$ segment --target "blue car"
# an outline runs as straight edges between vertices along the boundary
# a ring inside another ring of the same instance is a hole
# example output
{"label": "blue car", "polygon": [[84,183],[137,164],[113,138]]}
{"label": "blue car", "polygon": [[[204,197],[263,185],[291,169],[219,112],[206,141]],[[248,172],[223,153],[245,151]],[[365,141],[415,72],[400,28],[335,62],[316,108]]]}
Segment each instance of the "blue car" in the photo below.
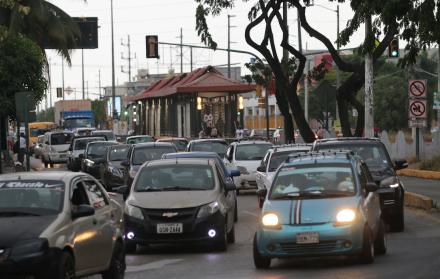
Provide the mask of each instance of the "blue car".
{"label": "blue car", "polygon": [[386,254],[386,243],[385,226],[382,220],[380,202],[377,192],[379,186],[374,181],[365,163],[350,151],[328,151],[294,155],[278,169],[269,193],[265,192],[266,198],[263,206],[260,225],[255,235],[253,249],[254,263],[257,268],[269,268],[272,258],[307,257],[336,256],[340,255],[355,256],[365,263],[373,263],[375,254]]}

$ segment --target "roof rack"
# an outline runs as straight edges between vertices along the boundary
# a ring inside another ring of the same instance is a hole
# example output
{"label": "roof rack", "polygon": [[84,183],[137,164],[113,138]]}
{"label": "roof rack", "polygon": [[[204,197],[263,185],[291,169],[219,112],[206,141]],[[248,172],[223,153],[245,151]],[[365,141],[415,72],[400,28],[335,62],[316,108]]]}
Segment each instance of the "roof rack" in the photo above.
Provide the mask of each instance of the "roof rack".
{"label": "roof rack", "polygon": [[310,152],[306,152],[296,153],[289,155],[286,161],[287,162],[291,162],[297,159],[309,158],[324,157],[344,157],[348,159],[351,159],[356,154],[352,151],[350,150],[338,149],[340,150],[335,149],[337,150],[314,151]]}
{"label": "roof rack", "polygon": [[353,140],[351,141],[362,140],[379,141],[380,141],[380,138],[376,138],[374,137],[370,138],[364,137],[339,137],[337,138],[331,138],[319,139],[315,142],[321,142],[338,141],[344,141]]}

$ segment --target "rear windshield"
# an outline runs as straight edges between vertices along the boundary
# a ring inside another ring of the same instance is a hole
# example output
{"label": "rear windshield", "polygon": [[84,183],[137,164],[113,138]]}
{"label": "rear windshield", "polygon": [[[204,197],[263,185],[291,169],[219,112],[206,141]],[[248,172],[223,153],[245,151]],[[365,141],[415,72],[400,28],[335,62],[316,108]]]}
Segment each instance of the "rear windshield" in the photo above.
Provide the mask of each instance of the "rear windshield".
{"label": "rear windshield", "polygon": [[159,160],[161,159],[163,154],[176,152],[176,149],[170,146],[157,146],[155,147],[154,147],[135,148],[133,153],[132,160],[133,165],[140,165],[148,161]]}
{"label": "rear windshield", "polygon": [[272,154],[269,164],[269,171],[271,172],[276,171],[281,164],[284,163],[289,156],[291,154],[304,152],[308,152],[310,150],[292,150],[290,151],[276,152]]}
{"label": "rear windshield", "polygon": [[131,138],[127,139],[127,144],[136,144],[141,143],[154,142],[154,138],[149,136],[144,136],[146,137],[139,137]]}
{"label": "rear windshield", "polygon": [[200,151],[213,152],[217,153],[221,156],[225,154],[228,146],[226,142],[220,142],[205,141],[201,142],[196,142],[192,144],[191,151]]}
{"label": "rear windshield", "polygon": [[105,139],[101,137],[92,137],[94,138],[89,138],[79,139],[75,140],[75,143],[74,150],[85,150],[89,142],[100,141],[105,141]]}
{"label": "rear windshield", "polygon": [[136,182],[135,191],[139,192],[154,191],[176,191],[199,190],[210,190],[215,188],[215,180],[213,171],[211,166],[206,165],[184,164],[174,164],[172,165],[146,167],[141,170]]}
{"label": "rear windshield", "polygon": [[87,150],[87,157],[92,158],[104,158],[104,157],[106,153],[106,148],[109,146],[114,145],[114,142],[113,144],[108,142],[102,143],[104,142],[99,142],[101,143],[92,143],[88,145]]}
{"label": "rear windshield", "polygon": [[116,138],[113,132],[109,131],[106,132],[100,131],[96,132],[92,132],[92,135],[97,136],[105,136],[108,141],[112,141],[116,140]]}
{"label": "rear windshield", "polygon": [[50,215],[57,214],[62,210],[65,186],[63,181],[49,180],[13,180],[9,181],[0,181],[0,217],[11,216],[27,216]]}
{"label": "rear windshield", "polygon": [[188,142],[189,141],[183,140],[162,140],[159,142],[168,142],[172,143],[177,147],[178,151],[184,151],[186,149]]}
{"label": "rear windshield", "polygon": [[51,134],[51,142],[50,140],[51,145],[61,145],[70,144],[72,138],[72,134],[68,133],[58,133],[54,134]]}
{"label": "rear windshield", "polygon": [[123,161],[123,160],[127,159],[128,152],[130,147],[128,146],[115,146],[117,147],[113,147],[110,149],[109,160],[112,161]]}
{"label": "rear windshield", "polygon": [[237,161],[248,161],[252,160],[255,161],[262,160],[264,157],[268,149],[272,147],[272,145],[270,144],[246,144],[244,145],[239,145],[236,147],[236,151],[235,158]]}

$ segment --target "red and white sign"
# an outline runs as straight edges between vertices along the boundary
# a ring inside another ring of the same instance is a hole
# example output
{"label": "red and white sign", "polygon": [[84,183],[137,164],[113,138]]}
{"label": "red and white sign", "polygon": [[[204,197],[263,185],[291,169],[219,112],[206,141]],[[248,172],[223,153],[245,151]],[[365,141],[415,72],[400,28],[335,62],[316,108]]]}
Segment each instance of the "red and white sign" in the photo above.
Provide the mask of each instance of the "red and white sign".
{"label": "red and white sign", "polygon": [[410,119],[421,118],[426,118],[427,116],[427,101],[423,99],[410,99],[409,102],[409,117]]}
{"label": "red and white sign", "polygon": [[426,98],[427,94],[427,80],[410,80],[408,86],[408,90],[409,98]]}

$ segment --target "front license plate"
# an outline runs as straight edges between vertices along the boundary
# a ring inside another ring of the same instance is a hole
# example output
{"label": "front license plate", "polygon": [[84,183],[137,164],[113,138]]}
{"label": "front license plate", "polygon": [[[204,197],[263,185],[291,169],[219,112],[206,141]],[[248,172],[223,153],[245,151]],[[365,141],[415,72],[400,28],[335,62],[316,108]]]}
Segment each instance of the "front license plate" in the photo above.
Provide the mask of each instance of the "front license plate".
{"label": "front license plate", "polygon": [[160,234],[172,234],[183,233],[183,227],[182,223],[169,223],[165,224],[157,224],[157,233]]}
{"label": "front license plate", "polygon": [[310,244],[319,243],[319,233],[317,232],[305,232],[303,233],[297,233],[296,238],[296,243],[299,244]]}

